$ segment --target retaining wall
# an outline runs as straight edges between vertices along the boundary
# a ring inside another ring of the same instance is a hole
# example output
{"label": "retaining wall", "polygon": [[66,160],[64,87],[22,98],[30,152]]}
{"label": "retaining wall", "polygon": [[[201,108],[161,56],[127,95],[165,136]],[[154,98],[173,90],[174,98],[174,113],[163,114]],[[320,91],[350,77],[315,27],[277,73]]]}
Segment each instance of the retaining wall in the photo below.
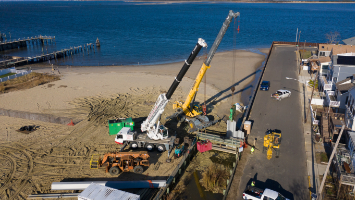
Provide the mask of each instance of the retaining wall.
{"label": "retaining wall", "polygon": [[71,119],[66,117],[59,117],[48,114],[36,113],[31,113],[29,112],[12,110],[0,108],[0,116],[4,116],[20,118],[25,119],[33,120],[37,120],[41,121],[46,122],[61,124],[65,125],[71,122]]}

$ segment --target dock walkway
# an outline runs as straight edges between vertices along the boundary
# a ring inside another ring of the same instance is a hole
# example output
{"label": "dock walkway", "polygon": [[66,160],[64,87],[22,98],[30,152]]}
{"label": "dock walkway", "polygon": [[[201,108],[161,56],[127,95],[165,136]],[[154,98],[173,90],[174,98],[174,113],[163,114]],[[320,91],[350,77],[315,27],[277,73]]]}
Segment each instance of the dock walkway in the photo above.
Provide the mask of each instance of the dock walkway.
{"label": "dock walkway", "polygon": [[25,47],[30,44],[34,45],[35,44],[53,43],[51,42],[55,41],[55,36],[43,36],[39,35],[41,36],[30,37],[16,40],[1,42],[0,43],[0,51],[3,51],[16,48]]}
{"label": "dock walkway", "polygon": [[51,60],[74,55],[74,54],[87,51],[92,50],[95,52],[95,46],[93,43],[89,43],[83,46],[72,47],[68,49],[64,49],[50,53],[32,57],[12,59],[1,61],[0,62],[0,69],[3,68],[18,66],[35,63],[49,61],[47,60]]}

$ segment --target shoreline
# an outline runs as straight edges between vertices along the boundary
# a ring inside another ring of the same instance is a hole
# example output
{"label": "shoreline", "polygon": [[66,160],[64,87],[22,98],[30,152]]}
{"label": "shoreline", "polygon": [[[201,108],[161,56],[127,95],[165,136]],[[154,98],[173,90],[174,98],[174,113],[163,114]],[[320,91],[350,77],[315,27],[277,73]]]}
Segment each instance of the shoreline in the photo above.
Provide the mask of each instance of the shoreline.
{"label": "shoreline", "polygon": [[[2,94],[0,96],[0,108],[32,112],[55,114],[62,117],[73,117],[73,114],[68,113],[68,109],[74,109],[74,107],[68,104],[75,99],[80,98],[121,93],[150,93],[159,90],[163,91],[169,88],[174,78],[180,70],[184,63],[183,61],[166,64],[152,65],[103,66],[55,66],[54,69],[59,69],[59,74],[57,70],[52,71],[51,65],[47,63],[34,64],[30,65],[31,69],[36,72],[62,75],[61,80],[50,83],[55,85],[50,87],[46,84],[25,90]],[[230,88],[233,84],[232,79],[233,56],[235,56],[235,92],[233,96],[233,102],[241,102],[242,93],[248,95],[248,91],[254,80],[255,74],[261,64],[265,60],[265,56],[257,53],[243,50],[237,50],[233,51],[221,52],[216,53],[206,74],[207,85],[206,86],[206,99],[214,103],[213,107],[217,107],[216,112],[220,114],[224,114],[229,111],[232,98]],[[180,100],[185,100],[200,68],[205,59],[200,56],[196,58],[173,96],[171,101]],[[205,101],[205,78],[201,83],[196,99],[199,103]],[[12,102],[15,97],[18,101]],[[265,50],[261,49],[258,51],[262,52]],[[27,102],[32,102],[29,106]]]}
{"label": "shoreline", "polygon": [[312,4],[312,3],[317,4],[329,4],[348,3],[355,3],[355,2],[344,2],[346,1],[338,2],[334,1],[328,2],[323,2],[317,1],[319,2],[307,1],[272,1],[268,2],[258,1],[237,1],[233,2],[227,1],[144,1],[140,0],[136,1],[132,0],[134,1],[124,1],[126,2],[130,2],[143,3],[139,5],[145,5],[143,4],[149,5],[147,4],[152,5],[152,4],[157,5],[173,4],[190,3],[211,3],[209,4],[218,3],[250,3],[254,4],[259,3],[264,3],[262,4],[268,3],[283,4],[281,3],[294,4],[299,4],[303,3]]}
{"label": "shoreline", "polygon": [[[152,63],[148,64],[141,64],[121,65],[59,65],[53,64],[53,66],[61,68],[62,67],[80,68],[85,67],[135,67],[148,66],[146,67],[153,66],[161,66],[168,65],[172,64],[183,63],[185,59],[177,61],[170,61],[159,63],[158,61],[156,64]],[[263,55],[263,54],[267,54],[269,50],[269,48],[250,48],[248,49],[243,49],[229,50],[217,52],[216,54],[224,53],[228,53],[237,52],[235,53],[242,52],[249,52],[258,54]],[[19,66],[15,68],[22,69],[26,69],[29,67],[37,67],[35,68],[42,67],[52,67],[45,62],[41,62],[43,63],[38,63],[30,64],[23,66]],[[203,56],[197,56],[195,60],[198,60],[203,58]],[[258,51],[253,51],[255,49]]]}

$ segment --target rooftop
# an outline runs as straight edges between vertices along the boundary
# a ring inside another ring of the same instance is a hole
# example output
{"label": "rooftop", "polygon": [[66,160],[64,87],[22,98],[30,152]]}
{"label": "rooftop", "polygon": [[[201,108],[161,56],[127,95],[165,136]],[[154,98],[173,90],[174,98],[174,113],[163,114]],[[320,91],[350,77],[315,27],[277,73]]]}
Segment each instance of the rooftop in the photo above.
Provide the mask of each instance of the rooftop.
{"label": "rooftop", "polygon": [[343,42],[347,45],[355,45],[355,37],[351,37],[353,38],[344,39]]}
{"label": "rooftop", "polygon": [[338,90],[342,93],[345,93],[353,87],[355,86],[354,79],[355,75],[353,73],[353,75],[343,80],[336,83],[336,86]]}
{"label": "rooftop", "polygon": [[333,65],[355,65],[355,56],[348,56],[337,55],[333,56]]}
{"label": "rooftop", "polygon": [[344,53],[348,53],[355,52],[355,45],[345,45],[325,44],[319,44],[318,49],[320,51],[331,51],[333,48],[333,55],[341,54]]}

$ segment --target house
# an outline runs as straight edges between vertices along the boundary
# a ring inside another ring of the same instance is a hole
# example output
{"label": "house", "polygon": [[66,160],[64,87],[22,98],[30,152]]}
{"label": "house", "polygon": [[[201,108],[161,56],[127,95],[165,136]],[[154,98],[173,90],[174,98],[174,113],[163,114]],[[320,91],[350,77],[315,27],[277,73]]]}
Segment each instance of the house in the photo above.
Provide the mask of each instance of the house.
{"label": "house", "polygon": [[350,129],[351,130],[355,131],[355,122],[354,124],[355,117],[354,119],[355,113],[355,87],[354,87],[350,89],[348,93],[348,99],[346,105],[345,117],[345,121],[346,127]]}
{"label": "house", "polygon": [[351,131],[348,131],[344,129],[344,131],[343,135],[345,135],[345,142],[339,143],[338,147],[335,149],[335,156],[333,157],[333,161],[332,163],[334,168],[332,169],[335,169],[333,173],[336,173],[336,178],[339,185],[338,190],[337,199],[340,191],[341,191],[340,187],[343,185],[347,185],[352,186],[352,189],[354,192],[355,188],[355,167],[354,169],[355,163],[355,132]]}
{"label": "house", "polygon": [[331,65],[331,61],[330,57],[320,57],[318,58],[320,69],[320,71],[319,72],[321,76],[326,76],[328,74],[329,68],[330,63]]}
{"label": "house", "polygon": [[354,48],[354,53],[347,53],[335,55],[332,56],[332,61],[327,76],[328,82],[328,84],[330,80],[333,84],[332,85],[332,90],[335,90],[335,83],[346,79],[350,75],[355,74],[355,50]]}
{"label": "house", "polygon": [[318,47],[318,57],[329,57],[332,49],[335,45],[336,44],[319,44]]}
{"label": "house", "polygon": [[335,96],[338,102],[339,101],[340,103],[339,108],[344,110],[346,109],[346,105],[348,101],[349,95],[349,90],[355,86],[355,79],[354,81],[355,74],[353,74],[353,75],[343,80],[336,83],[335,86],[336,84]]}
{"label": "house", "polygon": [[[341,81],[353,74],[355,74],[355,46],[347,45],[319,44],[320,48],[324,47],[323,48],[328,50],[330,49],[329,57],[331,61],[324,60],[321,69],[321,73],[319,77],[320,87],[321,91],[333,90],[333,92],[336,88],[335,84],[339,81]],[[319,59],[325,59],[325,57],[319,57]],[[326,65],[328,65],[328,69],[326,69]],[[324,73],[327,71],[327,74]]]}

